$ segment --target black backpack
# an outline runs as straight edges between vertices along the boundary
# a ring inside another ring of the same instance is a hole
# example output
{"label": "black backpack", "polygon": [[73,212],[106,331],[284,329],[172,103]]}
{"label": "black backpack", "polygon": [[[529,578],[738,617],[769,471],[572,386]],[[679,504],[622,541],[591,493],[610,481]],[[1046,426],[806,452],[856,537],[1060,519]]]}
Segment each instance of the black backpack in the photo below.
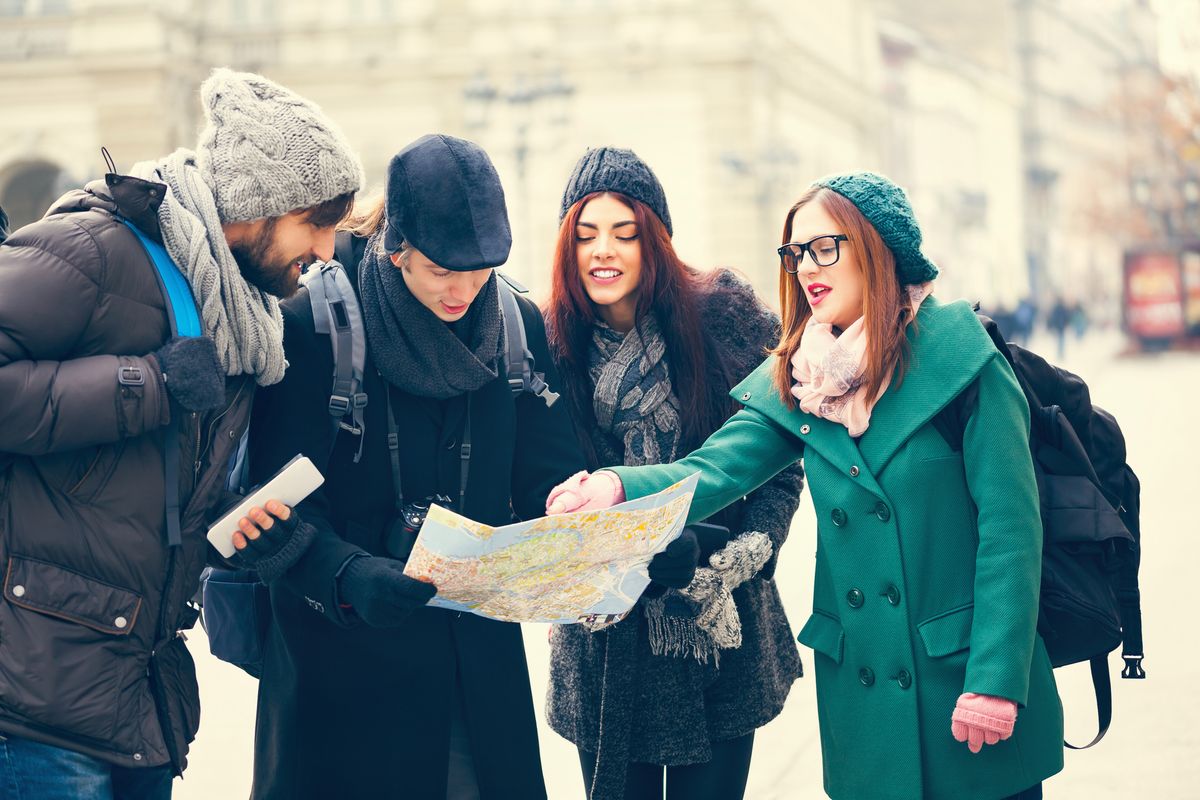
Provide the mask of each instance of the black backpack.
{"label": "black backpack", "polygon": [[[1089,744],[1079,747],[1063,742],[1070,749],[1084,749],[1101,741],[1111,723],[1112,705],[1107,655],[1120,645],[1125,663],[1121,678],[1144,679],[1138,567],[1140,559],[1140,481],[1126,462],[1125,440],[1113,416],[1092,404],[1087,384],[1080,377],[1015,344],[1007,343],[994,320],[976,313],[996,347],[1010,363],[1029,404],[1031,418],[1030,445],[1037,482],[1044,531],[1042,573],[1038,626],[1053,667],[1089,661],[1098,708],[1098,733]],[[974,382],[931,421],[954,450],[961,451],[966,422],[978,401],[978,386]]]}
{"label": "black backpack", "polygon": [[[307,272],[302,280],[308,290],[316,334],[330,335],[334,364],[328,409],[334,430],[333,444],[342,430],[359,437],[359,446],[353,461],[360,460],[365,439],[364,410],[368,402],[363,380],[366,349],[366,338],[360,309],[347,267],[359,263],[365,240],[340,231],[335,240],[335,259]],[[270,619],[269,591],[253,570],[231,570],[209,567],[203,571],[198,597],[203,607],[202,621],[208,634],[210,651],[219,659],[238,666],[253,676],[259,678]],[[515,293],[528,291],[506,276],[498,272],[498,292],[504,326],[505,346],[501,364],[514,398],[525,392],[540,397],[549,407],[560,397],[546,384],[542,373],[537,373]],[[226,485],[239,494],[246,495],[247,438],[243,436]],[[464,464],[470,457],[470,444],[465,441],[462,449]]]}

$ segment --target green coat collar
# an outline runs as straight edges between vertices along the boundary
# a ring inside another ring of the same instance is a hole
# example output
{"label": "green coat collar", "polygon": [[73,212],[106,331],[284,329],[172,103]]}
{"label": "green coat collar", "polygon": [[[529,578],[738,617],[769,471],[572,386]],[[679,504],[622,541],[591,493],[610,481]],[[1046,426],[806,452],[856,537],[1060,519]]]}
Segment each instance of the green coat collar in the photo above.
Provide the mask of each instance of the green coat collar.
{"label": "green coat collar", "polygon": [[785,406],[771,382],[776,357],[770,357],[731,391],[731,396],[740,403],[759,412],[815,449],[834,464],[864,463],[876,476],[911,435],[927,423],[971,382],[996,351],[969,304],[964,301],[943,304],[930,296],[920,307],[915,327],[910,325],[908,336],[912,348],[909,368],[899,387],[893,383],[873,409],[870,427],[856,443],[843,425]]}

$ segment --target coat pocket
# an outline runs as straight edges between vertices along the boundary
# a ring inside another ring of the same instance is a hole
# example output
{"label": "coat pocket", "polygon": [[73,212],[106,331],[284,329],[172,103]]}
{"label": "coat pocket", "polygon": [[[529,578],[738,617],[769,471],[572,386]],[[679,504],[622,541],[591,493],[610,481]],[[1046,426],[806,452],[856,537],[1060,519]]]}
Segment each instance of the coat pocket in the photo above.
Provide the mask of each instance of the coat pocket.
{"label": "coat pocket", "polygon": [[918,630],[928,655],[933,658],[943,657],[969,648],[973,617],[973,602],[927,619],[917,625]]}
{"label": "coat pocket", "polygon": [[0,607],[0,702],[40,725],[107,742],[113,740],[122,690],[138,664],[136,643],[128,635],[133,629],[142,604],[141,595],[47,562],[13,555],[7,564]]}
{"label": "coat pocket", "polygon": [[797,636],[799,642],[828,657],[837,664],[841,664],[843,657],[845,635],[840,621],[824,612],[814,611]]}

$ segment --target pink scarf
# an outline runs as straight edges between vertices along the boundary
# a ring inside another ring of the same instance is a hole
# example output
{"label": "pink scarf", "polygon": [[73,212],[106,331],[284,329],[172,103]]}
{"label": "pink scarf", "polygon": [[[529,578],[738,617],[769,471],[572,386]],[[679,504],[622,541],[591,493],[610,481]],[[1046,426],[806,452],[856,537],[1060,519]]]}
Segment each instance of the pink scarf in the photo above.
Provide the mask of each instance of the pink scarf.
{"label": "pink scarf", "polygon": [[[845,425],[852,437],[861,436],[867,429],[873,407],[886,390],[890,382],[890,375],[886,376],[876,396],[870,398],[860,391],[866,366],[867,339],[863,321],[861,317],[839,335],[834,334],[831,325],[809,320],[792,360],[794,384],[790,391],[800,402],[800,408],[804,411]],[[914,316],[922,302],[933,291],[933,282],[905,286]]]}

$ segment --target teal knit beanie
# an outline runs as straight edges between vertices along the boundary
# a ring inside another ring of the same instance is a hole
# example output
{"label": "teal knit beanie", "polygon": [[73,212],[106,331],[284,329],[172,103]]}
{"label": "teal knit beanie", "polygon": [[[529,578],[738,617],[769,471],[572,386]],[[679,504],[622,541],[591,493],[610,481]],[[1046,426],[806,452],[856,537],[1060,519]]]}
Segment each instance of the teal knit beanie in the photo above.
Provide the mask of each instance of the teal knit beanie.
{"label": "teal knit beanie", "polygon": [[886,177],[872,172],[857,172],[831,176],[814,182],[814,186],[821,186],[836,192],[850,201],[874,227],[894,255],[896,271],[901,285],[925,283],[937,277],[939,270],[921,251],[922,234],[905,191]]}

